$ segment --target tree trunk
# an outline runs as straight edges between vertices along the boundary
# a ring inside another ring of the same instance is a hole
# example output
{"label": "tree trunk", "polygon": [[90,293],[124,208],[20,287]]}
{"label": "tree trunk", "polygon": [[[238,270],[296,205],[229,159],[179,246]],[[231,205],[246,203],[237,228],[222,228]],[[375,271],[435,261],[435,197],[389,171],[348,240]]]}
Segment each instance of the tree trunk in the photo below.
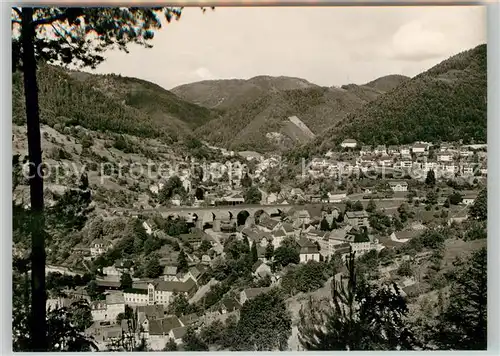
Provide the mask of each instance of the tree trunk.
{"label": "tree trunk", "polygon": [[31,257],[31,304],[30,335],[33,351],[47,351],[46,318],[45,264],[44,230],[44,220],[43,211],[44,207],[43,188],[43,178],[41,170],[42,157],[37,80],[36,75],[36,62],[34,48],[35,28],[33,22],[34,8],[22,8],[22,59],[27,125],[28,153],[30,164],[30,186],[31,220],[30,229],[32,242]]}

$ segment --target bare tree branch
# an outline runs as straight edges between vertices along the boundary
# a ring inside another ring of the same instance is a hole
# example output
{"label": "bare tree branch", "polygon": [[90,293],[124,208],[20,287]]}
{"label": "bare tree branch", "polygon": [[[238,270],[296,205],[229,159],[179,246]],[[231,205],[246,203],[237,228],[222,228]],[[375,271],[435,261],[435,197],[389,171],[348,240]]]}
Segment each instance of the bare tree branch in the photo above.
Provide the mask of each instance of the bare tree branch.
{"label": "bare tree branch", "polygon": [[43,18],[32,22],[34,26],[49,24],[52,24],[53,22],[60,21],[65,21],[68,17],[68,15],[66,11],[62,13],[48,18]]}
{"label": "bare tree branch", "polygon": [[14,10],[16,12],[19,17],[21,17],[22,12],[21,11],[19,8],[13,7],[12,6],[12,10]]}

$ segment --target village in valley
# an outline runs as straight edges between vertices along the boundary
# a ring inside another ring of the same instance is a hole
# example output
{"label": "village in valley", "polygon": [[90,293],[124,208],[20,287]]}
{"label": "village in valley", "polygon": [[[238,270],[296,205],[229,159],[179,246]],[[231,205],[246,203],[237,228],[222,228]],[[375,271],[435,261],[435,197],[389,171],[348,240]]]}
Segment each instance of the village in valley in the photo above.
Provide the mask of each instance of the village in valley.
{"label": "village in valley", "polygon": [[[97,236],[90,243],[75,245],[68,260],[79,261],[78,267],[48,266],[48,279],[79,278],[81,285],[54,295],[47,302],[48,308],[69,304],[82,297],[91,304],[92,324],[86,331],[103,350],[112,350],[115,343],[124,338],[130,342],[145,342],[150,350],[163,350],[170,341],[181,345],[188,329],[199,331],[217,321],[237,320],[242,306],[249,300],[276,287],[286,290],[288,304],[295,318],[306,295],[313,294],[342,274],[341,262],[353,251],[358,259],[378,258],[382,262],[369,272],[370,282],[395,281],[404,295],[413,298],[431,292],[437,282],[425,275],[425,266],[420,261],[429,257],[434,251],[411,246],[413,240],[436,228],[454,226],[465,221],[486,180],[486,145],[463,145],[419,143],[408,146],[359,146],[355,140],[345,140],[336,151],[329,150],[324,156],[311,158],[307,168],[295,177],[296,186],[275,185],[266,191],[270,171],[281,165],[281,157],[250,152],[233,152],[210,146],[232,160],[225,164],[206,162],[201,179],[193,179],[198,170],[183,169],[180,176],[172,175],[148,187],[150,196],[161,195],[175,181],[179,185],[177,194],[171,191],[169,203],[150,209],[116,209],[103,220],[95,220],[88,233]],[[127,218],[134,227],[131,252],[140,243],[148,255],[122,259],[125,237],[106,238],[105,226]],[[304,280],[300,273],[318,273],[311,280]],[[95,272],[95,279],[83,281],[88,272]],[[228,268],[241,269],[236,276]],[[335,271],[335,277],[328,276],[328,271]]]}

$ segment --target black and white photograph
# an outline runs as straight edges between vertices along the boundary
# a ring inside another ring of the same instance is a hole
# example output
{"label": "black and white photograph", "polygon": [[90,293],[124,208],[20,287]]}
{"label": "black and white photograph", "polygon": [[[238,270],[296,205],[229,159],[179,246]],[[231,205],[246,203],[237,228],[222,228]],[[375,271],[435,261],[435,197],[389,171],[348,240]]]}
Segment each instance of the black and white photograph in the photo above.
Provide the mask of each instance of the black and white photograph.
{"label": "black and white photograph", "polygon": [[17,352],[60,351],[428,351],[488,350],[487,245],[488,113],[487,12],[486,6],[265,6],[116,7],[10,7],[12,50],[12,296],[12,349]]}

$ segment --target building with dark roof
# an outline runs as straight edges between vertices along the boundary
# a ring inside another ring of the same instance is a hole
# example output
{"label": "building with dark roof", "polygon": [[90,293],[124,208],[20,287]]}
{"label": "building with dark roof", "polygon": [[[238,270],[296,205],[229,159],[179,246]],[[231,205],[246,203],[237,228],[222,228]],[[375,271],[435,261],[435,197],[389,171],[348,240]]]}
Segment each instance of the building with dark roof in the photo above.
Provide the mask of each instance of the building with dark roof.
{"label": "building with dark roof", "polygon": [[241,308],[241,304],[234,298],[224,298],[221,303],[220,306],[219,310],[221,314],[225,314],[240,310]]}
{"label": "building with dark roof", "polygon": [[369,222],[368,220],[369,216],[367,212],[363,210],[364,211],[349,211],[345,213],[345,217],[344,220],[354,227],[363,226],[369,227]]}
{"label": "building with dark roof", "polygon": [[259,295],[265,293],[269,292],[272,288],[270,287],[264,287],[262,288],[250,288],[243,290],[240,294],[240,304],[242,305],[247,301],[253,299]]}

